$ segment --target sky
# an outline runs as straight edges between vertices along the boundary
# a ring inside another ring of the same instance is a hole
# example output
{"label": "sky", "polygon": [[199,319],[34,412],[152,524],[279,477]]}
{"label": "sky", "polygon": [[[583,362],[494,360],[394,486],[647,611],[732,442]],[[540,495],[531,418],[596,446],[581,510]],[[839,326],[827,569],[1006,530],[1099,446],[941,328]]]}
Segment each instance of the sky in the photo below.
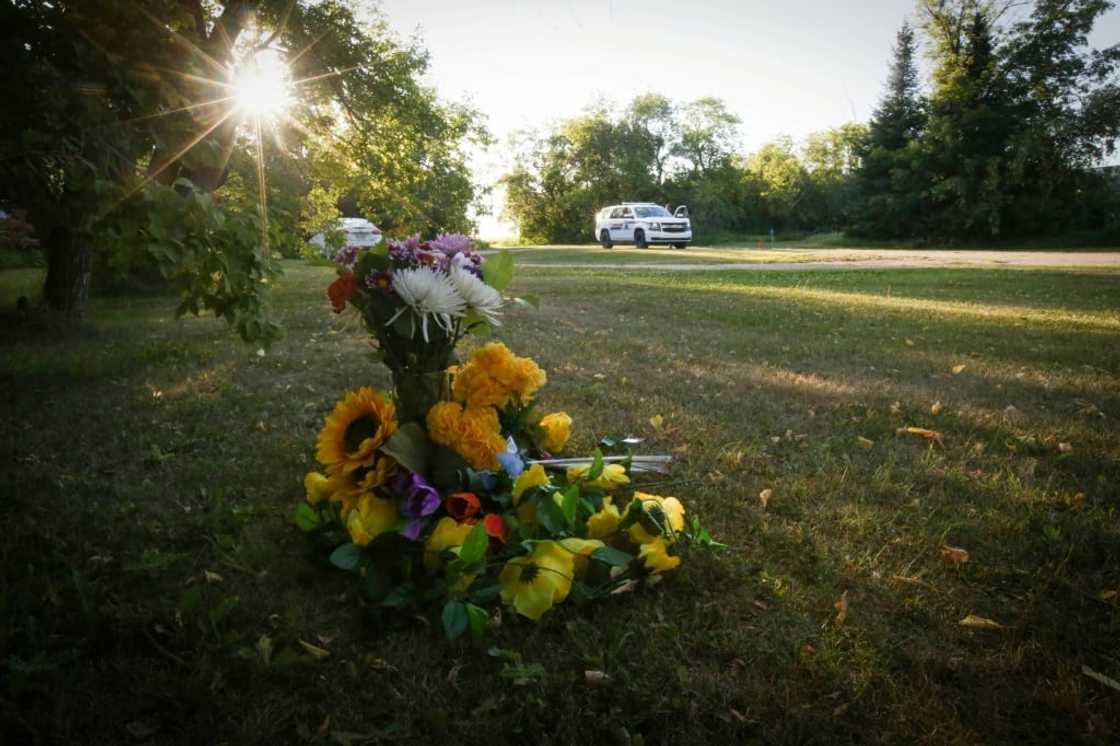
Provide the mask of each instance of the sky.
{"label": "sky", "polygon": [[[680,103],[707,95],[721,98],[741,119],[742,151],[749,151],[782,133],[799,140],[811,132],[869,118],[882,91],[895,35],[905,18],[913,18],[914,0],[616,0],[381,0],[388,23],[402,38],[418,34],[431,57],[427,80],[445,100],[468,101],[485,114],[499,145],[471,158],[477,180],[494,181],[508,166],[507,134],[517,129],[538,128],[577,114],[602,95],[622,107],[637,94],[657,91]],[[1100,19],[1090,42],[1098,48],[1120,42],[1120,10],[1113,9]],[[482,239],[511,236],[513,228],[494,215],[479,220]],[[499,193],[493,206],[495,214],[501,209]]]}

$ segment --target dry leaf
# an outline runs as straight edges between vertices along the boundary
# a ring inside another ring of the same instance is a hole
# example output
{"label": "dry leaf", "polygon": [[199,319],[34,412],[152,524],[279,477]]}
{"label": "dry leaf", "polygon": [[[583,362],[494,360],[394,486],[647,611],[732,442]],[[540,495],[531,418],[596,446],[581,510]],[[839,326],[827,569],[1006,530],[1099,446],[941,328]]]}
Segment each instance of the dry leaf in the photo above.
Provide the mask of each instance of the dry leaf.
{"label": "dry leaf", "polygon": [[208,570],[204,570],[204,577],[206,582],[210,584],[214,584],[223,582],[224,578],[219,574]]}
{"label": "dry leaf", "polygon": [[327,650],[302,640],[299,640],[300,645],[312,656],[317,659],[322,659],[330,656],[330,652]]}
{"label": "dry leaf", "polygon": [[327,714],[324,720],[320,726],[318,730],[318,734],[320,738],[326,738],[330,733],[331,714]]}
{"label": "dry leaf", "polygon": [[958,375],[964,371],[967,365],[964,364],[959,364],[952,367],[952,372],[954,375]]}
{"label": "dry leaf", "polygon": [[846,619],[848,611],[848,592],[845,590],[839,599],[834,605],[837,613],[833,621],[835,626],[842,626]]}
{"label": "dry leaf", "polygon": [[1100,593],[1098,597],[1102,602],[1107,602],[1117,598],[1118,594],[1118,590],[1105,590]]}
{"label": "dry leaf", "polygon": [[663,415],[656,415],[649,418],[649,423],[651,427],[655,430],[661,430],[663,423]]}
{"label": "dry leaf", "polygon": [[1067,442],[1059,442],[1058,448],[1061,453],[1069,453],[1073,451],[1073,448],[1071,444]]}
{"label": "dry leaf", "polygon": [[1082,673],[1091,678],[1117,691],[1120,691],[1120,682],[1119,682],[1112,678],[1097,672],[1083,664],[1082,669]]}
{"label": "dry leaf", "polygon": [[687,454],[690,448],[689,444],[683,444],[671,450],[672,454],[680,456]]}
{"label": "dry leaf", "polygon": [[976,629],[986,629],[991,630],[1004,629],[1004,626],[993,620],[975,615],[971,614],[960,620],[959,625],[965,627]]}
{"label": "dry leaf", "polygon": [[968,551],[962,548],[945,545],[941,547],[941,554],[944,559],[954,565],[960,565],[969,561],[970,555]]}
{"label": "dry leaf", "polygon": [[978,442],[974,444],[972,451],[976,455],[983,455],[986,449],[985,443]]}
{"label": "dry leaf", "polygon": [[900,401],[896,401],[890,405],[890,412],[893,414],[900,414],[901,412],[902,406]]}
{"label": "dry leaf", "polygon": [[943,435],[941,432],[918,427],[909,426],[896,429],[896,434],[907,434],[916,435],[943,446]]}
{"label": "dry leaf", "polygon": [[1084,493],[1078,492],[1070,499],[1070,507],[1072,511],[1079,512],[1084,509],[1085,505],[1086,497]]}
{"label": "dry leaf", "polygon": [[610,677],[602,671],[596,670],[585,670],[585,683],[589,686],[596,687],[610,683]]}
{"label": "dry leaf", "polygon": [[938,590],[933,585],[916,576],[906,576],[894,575],[890,578],[893,582],[917,586],[933,591]]}
{"label": "dry leaf", "polygon": [[604,380],[606,377],[606,375],[602,373],[595,373],[592,377],[597,380]]}
{"label": "dry leaf", "polygon": [[943,403],[939,400],[934,402],[931,406],[930,411],[933,416],[939,416],[944,408]]}
{"label": "dry leaf", "polygon": [[625,581],[616,588],[610,591],[610,595],[618,595],[626,593],[633,592],[638,585],[638,581],[633,579]]}
{"label": "dry leaf", "polygon": [[874,441],[865,437],[861,436],[857,436],[857,441],[861,447],[862,447],[866,450],[870,450],[875,445]]}
{"label": "dry leaf", "polygon": [[762,490],[759,494],[759,499],[761,503],[763,509],[766,509],[771,498],[773,494],[773,490],[769,488]]}
{"label": "dry leaf", "polygon": [[909,347],[912,347],[916,344],[910,339],[905,339],[905,345]]}

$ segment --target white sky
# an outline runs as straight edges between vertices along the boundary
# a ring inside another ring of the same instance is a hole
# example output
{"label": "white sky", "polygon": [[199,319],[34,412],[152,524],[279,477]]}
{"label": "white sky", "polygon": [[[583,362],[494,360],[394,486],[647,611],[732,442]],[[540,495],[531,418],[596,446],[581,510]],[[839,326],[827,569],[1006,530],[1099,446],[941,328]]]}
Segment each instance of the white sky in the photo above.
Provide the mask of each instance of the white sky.
{"label": "white sky", "polygon": [[[896,31],[916,6],[914,0],[677,0],[381,0],[389,24],[404,38],[418,32],[432,58],[428,80],[445,99],[469,101],[485,114],[499,145],[474,159],[477,179],[487,181],[503,173],[508,155],[503,146],[507,133],[520,128],[538,128],[580,112],[599,95],[623,105],[639,93],[657,92],[681,102],[708,95],[719,97],[742,119],[742,150],[749,151],[781,133],[800,139],[810,132],[869,118],[881,92]],[[1114,9],[1099,21],[1091,41],[1097,48],[1120,42],[1120,11]],[[480,236],[497,239],[513,231],[494,217],[480,219]]]}

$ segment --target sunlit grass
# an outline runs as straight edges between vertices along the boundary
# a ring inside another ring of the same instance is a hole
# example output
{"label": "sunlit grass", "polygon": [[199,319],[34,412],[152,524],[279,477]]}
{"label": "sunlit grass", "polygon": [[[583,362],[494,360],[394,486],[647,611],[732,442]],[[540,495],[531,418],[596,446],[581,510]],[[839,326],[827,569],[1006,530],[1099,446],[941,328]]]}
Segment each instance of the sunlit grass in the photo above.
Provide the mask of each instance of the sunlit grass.
{"label": "sunlit grass", "polygon": [[[511,291],[541,295],[542,308],[509,307],[500,338],[539,360],[550,376],[540,405],[573,414],[577,451],[609,433],[638,434],[645,452],[675,454],[675,472],[650,489],[680,496],[731,549],[716,557],[695,552],[660,588],[595,606],[570,606],[535,627],[508,617],[483,646],[444,643],[430,621],[363,614],[346,582],[286,519],[312,461],[314,434],[341,391],[361,385],[388,386],[388,372],[369,361],[356,318],[331,314],[324,292],[332,270],[290,263],[274,298],[289,335],[261,357],[212,319],[169,321],[175,299],[156,296],[94,299],[95,337],[63,341],[9,324],[0,351],[0,393],[7,401],[0,482],[5,485],[4,639],[9,649],[27,651],[2,703],[50,740],[123,742],[145,727],[163,741],[285,742],[312,739],[329,715],[331,731],[404,741],[481,742],[597,742],[694,743],[1114,742],[1120,730],[1115,694],[1081,672],[1081,665],[1119,679],[1120,608],[1107,592],[1120,586],[1119,448],[1114,419],[1120,411],[1120,275],[1102,273],[941,270],[673,274],[523,270]],[[514,685],[509,660],[486,653],[491,646],[515,653],[540,676]],[[968,613],[996,619],[1007,629],[980,633],[958,625]],[[954,567],[940,556],[945,543],[969,550],[970,562]],[[942,446],[896,430],[909,425],[938,430]],[[586,669],[612,677],[605,688],[585,685]],[[330,650],[324,661],[307,655],[300,639]],[[846,591],[848,618],[838,626],[835,604]],[[269,663],[259,653],[262,636],[273,646]]]}

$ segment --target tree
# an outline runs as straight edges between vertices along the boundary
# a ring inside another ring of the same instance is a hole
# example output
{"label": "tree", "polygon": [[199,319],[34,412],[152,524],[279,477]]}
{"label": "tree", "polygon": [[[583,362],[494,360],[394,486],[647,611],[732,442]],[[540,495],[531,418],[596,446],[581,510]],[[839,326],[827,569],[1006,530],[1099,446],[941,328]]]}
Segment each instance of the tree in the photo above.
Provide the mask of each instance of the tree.
{"label": "tree", "polygon": [[[87,296],[95,254],[116,269],[151,261],[184,297],[179,312],[211,310],[233,322],[244,336],[269,337],[276,329],[262,318],[264,284],[273,270],[268,247],[285,243],[298,228],[295,194],[257,187],[255,206],[242,199],[255,173],[244,168],[250,156],[259,165],[278,152],[300,163],[308,178],[282,180],[292,190],[308,190],[314,183],[348,195],[398,229],[467,228],[466,209],[475,196],[462,152],[466,140],[486,138],[472,110],[442,105],[420,81],[428,60],[418,45],[403,46],[387,33],[383,20],[364,26],[342,0],[152,0],[139,5],[128,0],[7,0],[0,8],[2,79],[12,110],[0,126],[0,196],[27,208],[49,258],[44,300],[55,309],[77,316]],[[273,127],[246,118],[230,88],[239,65],[267,51],[288,60],[293,79],[301,81],[293,108]]]}
{"label": "tree", "polygon": [[861,158],[868,135],[868,127],[861,123],[848,123],[838,127],[809,135],[804,146],[802,160],[809,177],[812,194],[808,201],[814,205],[805,227],[814,228],[824,227],[837,232],[847,227],[855,217],[858,207],[858,189],[855,179],[861,165]]}
{"label": "tree", "polygon": [[918,156],[918,142],[926,124],[926,105],[919,92],[919,81],[916,59],[917,46],[913,29],[905,22],[898,33],[883,95],[868,126],[867,134],[860,152],[856,180],[861,205],[853,226],[858,233],[883,237],[897,237],[911,234],[921,210],[924,185]]}
{"label": "tree", "polygon": [[702,174],[719,166],[732,154],[741,119],[727,110],[723,101],[713,97],[704,97],[688,103],[683,109],[680,128],[681,136],[674,153],[686,161],[693,173]]}
{"label": "tree", "polygon": [[654,184],[659,189],[665,182],[669,160],[675,149],[680,148],[681,128],[676,108],[669,99],[659,94],[649,93],[637,96],[631,103],[627,113],[627,119],[638,135],[640,146],[644,151],[644,158],[649,163]]}

